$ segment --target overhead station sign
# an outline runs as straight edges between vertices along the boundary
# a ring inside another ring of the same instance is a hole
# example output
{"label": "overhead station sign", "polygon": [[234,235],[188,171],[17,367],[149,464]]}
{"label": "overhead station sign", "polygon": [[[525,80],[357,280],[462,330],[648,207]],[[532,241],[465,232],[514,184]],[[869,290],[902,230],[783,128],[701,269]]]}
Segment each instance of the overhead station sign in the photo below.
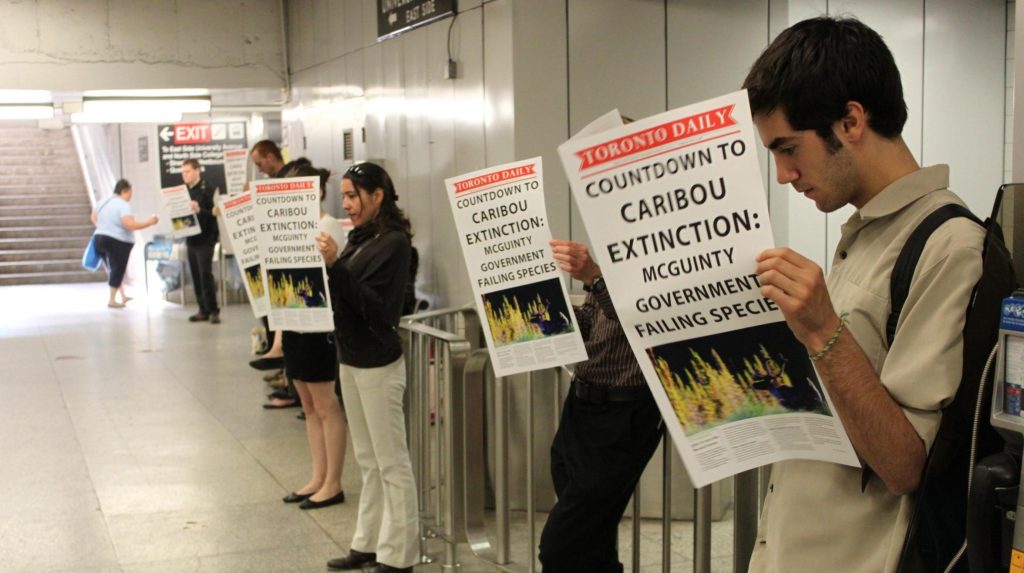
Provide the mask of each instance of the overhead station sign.
{"label": "overhead station sign", "polygon": [[377,0],[378,41],[382,41],[415,28],[435,21],[454,14],[456,9],[456,0]]}

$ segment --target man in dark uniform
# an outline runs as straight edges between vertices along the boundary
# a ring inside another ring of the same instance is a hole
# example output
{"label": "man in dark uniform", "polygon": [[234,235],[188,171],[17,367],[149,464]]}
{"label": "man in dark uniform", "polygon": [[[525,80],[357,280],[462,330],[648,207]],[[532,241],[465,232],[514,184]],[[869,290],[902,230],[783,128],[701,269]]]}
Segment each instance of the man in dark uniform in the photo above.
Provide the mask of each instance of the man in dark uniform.
{"label": "man in dark uniform", "polygon": [[220,323],[219,310],[216,297],[216,285],[212,270],[212,263],[215,246],[218,242],[219,232],[214,209],[214,198],[218,191],[201,178],[201,165],[197,159],[187,159],[182,166],[182,177],[187,187],[191,200],[191,208],[198,217],[201,233],[186,239],[189,265],[193,280],[194,290],[199,308],[197,313],[189,317],[190,322],[208,321],[214,324]]}

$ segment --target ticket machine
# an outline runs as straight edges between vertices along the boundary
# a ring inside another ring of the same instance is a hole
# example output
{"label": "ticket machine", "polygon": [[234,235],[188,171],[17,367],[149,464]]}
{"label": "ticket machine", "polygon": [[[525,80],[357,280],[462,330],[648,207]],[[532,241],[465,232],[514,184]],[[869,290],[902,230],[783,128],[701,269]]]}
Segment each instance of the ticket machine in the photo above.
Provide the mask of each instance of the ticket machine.
{"label": "ticket machine", "polygon": [[1024,437],[1024,415],[1022,411],[1022,389],[1024,385],[1024,291],[1018,289],[1013,296],[1004,300],[1001,311],[999,343],[996,362],[991,411],[991,423],[1007,442],[1004,451],[984,458],[976,465],[972,482],[967,525],[968,561],[971,573],[1005,572],[1024,573],[1024,518],[1019,523],[1015,517],[1024,515],[1024,488],[1020,487],[1022,481],[1021,466],[1021,444]]}

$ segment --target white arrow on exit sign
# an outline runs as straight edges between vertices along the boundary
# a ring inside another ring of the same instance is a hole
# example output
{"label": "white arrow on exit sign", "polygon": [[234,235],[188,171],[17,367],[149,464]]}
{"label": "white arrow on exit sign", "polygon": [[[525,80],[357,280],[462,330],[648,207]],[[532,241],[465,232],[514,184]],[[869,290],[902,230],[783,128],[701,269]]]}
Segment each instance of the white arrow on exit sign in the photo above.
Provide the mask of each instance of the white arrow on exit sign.
{"label": "white arrow on exit sign", "polygon": [[159,135],[162,141],[168,142],[173,134],[173,130],[166,126],[160,130]]}

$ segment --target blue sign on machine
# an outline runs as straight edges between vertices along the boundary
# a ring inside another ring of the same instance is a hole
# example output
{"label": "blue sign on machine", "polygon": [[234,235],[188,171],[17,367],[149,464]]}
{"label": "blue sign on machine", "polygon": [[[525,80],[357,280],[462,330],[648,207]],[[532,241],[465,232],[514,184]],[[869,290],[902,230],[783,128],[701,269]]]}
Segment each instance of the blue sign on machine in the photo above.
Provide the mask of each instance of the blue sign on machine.
{"label": "blue sign on machine", "polygon": [[1001,307],[1000,324],[1000,339],[1003,345],[1003,362],[1004,398],[1003,411],[1007,414],[1021,416],[1022,394],[1024,383],[1024,298],[1018,297],[1009,297],[1004,300]]}

